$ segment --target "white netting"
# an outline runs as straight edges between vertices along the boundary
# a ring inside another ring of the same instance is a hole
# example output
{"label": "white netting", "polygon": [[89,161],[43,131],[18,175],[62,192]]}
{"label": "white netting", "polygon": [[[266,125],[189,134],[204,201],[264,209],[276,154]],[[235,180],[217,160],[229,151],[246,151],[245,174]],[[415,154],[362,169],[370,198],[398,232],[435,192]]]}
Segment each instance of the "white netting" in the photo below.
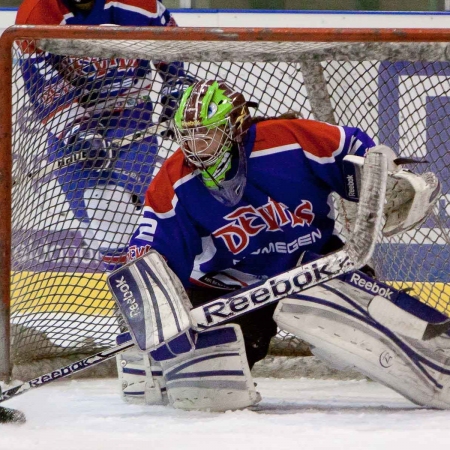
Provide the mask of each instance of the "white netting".
{"label": "white netting", "polygon": [[[56,55],[47,58],[56,70],[62,71],[74,61],[58,56],[68,54],[96,58],[96,68],[108,69],[120,59],[120,70],[136,66],[134,58],[185,62],[185,72],[195,78],[220,78],[242,91],[248,100],[258,103],[257,115],[274,116],[293,110],[305,117],[358,127],[404,156],[428,159],[428,164],[410,168],[419,172],[429,170],[435,171],[443,183],[443,192],[433,215],[419,229],[398,237],[384,240],[376,249],[374,263],[380,278],[402,287],[411,287],[422,300],[450,314],[450,240],[450,155],[448,151],[450,122],[450,63],[446,62],[448,45],[444,43],[426,44],[421,42],[406,44],[372,43],[362,44],[264,42],[118,41],[50,41],[36,43]],[[14,165],[12,290],[13,356],[15,364],[89,352],[112,345],[120,327],[105,282],[105,268],[102,257],[108,249],[120,253],[136,224],[142,205],[138,195],[130,195],[124,183],[115,190],[109,186],[108,203],[96,198],[95,188],[106,185],[113,172],[105,171],[104,178],[90,181],[90,170],[84,166],[83,184],[90,207],[73,205],[78,181],[74,172],[62,174],[55,171],[36,177],[28,176],[49,164],[49,130],[42,125],[32,108],[28,93],[34,86],[25,86],[23,80],[23,54],[16,44],[14,51],[13,86],[13,149]],[[158,137],[156,143],[158,158],[147,168],[145,159],[137,161],[142,170],[155,174],[163,160],[177,148],[173,141]],[[152,121],[156,122],[164,106],[161,101],[162,80],[152,69],[152,86],[145,91],[145,101],[153,101]],[[274,341],[274,351],[286,353],[308,353],[308,348],[293,337],[280,334]],[[339,228],[344,235],[348,232],[342,201],[336,199],[340,215]],[[115,167],[121,174],[138,171],[129,159],[132,168]],[[130,128],[128,123],[115,123],[116,130]],[[80,89],[83,76],[72,81]],[[124,98],[131,105],[140,93],[132,99]],[[151,122],[147,116],[135,120]],[[37,42],[27,41],[29,49]],[[85,103],[96,103],[91,96]],[[79,208],[86,208],[84,218]]]}

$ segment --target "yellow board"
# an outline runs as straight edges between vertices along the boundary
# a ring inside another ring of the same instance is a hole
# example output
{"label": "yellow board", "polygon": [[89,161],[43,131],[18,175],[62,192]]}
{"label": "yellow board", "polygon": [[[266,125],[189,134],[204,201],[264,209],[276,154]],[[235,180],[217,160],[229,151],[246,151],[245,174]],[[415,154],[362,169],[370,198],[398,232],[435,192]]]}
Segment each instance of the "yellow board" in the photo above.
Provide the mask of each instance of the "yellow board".
{"label": "yellow board", "polygon": [[390,282],[389,284],[398,289],[408,289],[408,294],[418,298],[424,303],[434,308],[440,312],[450,317],[450,284],[439,282],[432,283],[430,282]]}
{"label": "yellow board", "polygon": [[72,313],[93,316],[112,316],[114,302],[106,284],[107,274],[101,273],[80,274],[74,273],[69,274],[50,272],[33,273],[29,272],[17,272],[12,274],[11,282],[12,300],[11,310],[13,314],[58,313]]}
{"label": "yellow board", "polygon": [[[69,274],[49,272],[34,273],[30,272],[17,272],[12,275],[11,285],[12,291],[12,312],[22,314],[47,313],[73,313],[94,316],[111,316],[114,306],[114,302],[106,284],[107,274],[101,273],[80,274],[75,273]],[[425,303],[450,317],[450,284],[438,282],[434,283],[426,282],[389,282],[395,289],[411,289],[408,293],[418,298]]]}

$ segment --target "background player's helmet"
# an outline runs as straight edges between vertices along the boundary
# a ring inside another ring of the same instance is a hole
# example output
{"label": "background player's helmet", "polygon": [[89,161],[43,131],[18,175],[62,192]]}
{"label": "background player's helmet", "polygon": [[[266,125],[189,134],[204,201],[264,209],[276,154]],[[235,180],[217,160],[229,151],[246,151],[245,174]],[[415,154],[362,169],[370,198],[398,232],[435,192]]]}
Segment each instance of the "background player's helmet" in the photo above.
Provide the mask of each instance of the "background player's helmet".
{"label": "background player's helmet", "polygon": [[180,105],[175,115],[175,134],[187,161],[192,165],[199,169],[202,181],[216,199],[227,206],[234,206],[242,197],[246,182],[246,158],[242,142],[243,136],[250,126],[250,115],[246,100],[240,92],[236,92],[223,81],[202,80],[197,82],[188,88],[181,99]]}
{"label": "background player's helmet", "polygon": [[74,12],[77,11],[84,12],[82,11],[88,12],[92,9],[95,3],[95,0],[66,0],[66,3],[70,10]]}

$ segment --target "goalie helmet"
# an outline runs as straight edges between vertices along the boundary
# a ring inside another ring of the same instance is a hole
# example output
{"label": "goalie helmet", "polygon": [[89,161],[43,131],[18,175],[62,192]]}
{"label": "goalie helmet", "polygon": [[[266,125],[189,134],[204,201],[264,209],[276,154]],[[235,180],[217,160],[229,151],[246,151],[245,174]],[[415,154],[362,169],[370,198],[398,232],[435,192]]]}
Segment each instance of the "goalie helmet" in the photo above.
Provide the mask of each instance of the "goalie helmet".
{"label": "goalie helmet", "polygon": [[216,199],[227,206],[235,206],[242,197],[246,182],[247,161],[242,140],[250,125],[250,115],[246,100],[240,92],[236,92],[223,81],[201,80],[188,88],[184,94],[174,118],[175,122],[175,135],[188,163],[199,169],[202,182]]}

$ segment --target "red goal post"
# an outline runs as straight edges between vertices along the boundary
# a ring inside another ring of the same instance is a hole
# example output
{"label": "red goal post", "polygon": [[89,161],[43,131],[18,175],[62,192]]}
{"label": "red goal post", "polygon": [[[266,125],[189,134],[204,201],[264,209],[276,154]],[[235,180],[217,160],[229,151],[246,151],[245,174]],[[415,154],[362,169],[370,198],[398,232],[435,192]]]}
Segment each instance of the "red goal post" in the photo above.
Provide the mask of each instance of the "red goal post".
{"label": "red goal post", "polygon": [[[103,280],[103,269],[91,262],[98,259],[98,254],[91,255],[93,261],[86,263],[86,252],[79,256],[75,241],[86,241],[83,227],[72,218],[70,222],[57,215],[68,205],[52,196],[59,179],[52,174],[39,186],[29,181],[12,185],[12,174],[20,181],[36,168],[35,156],[40,169],[46,166],[45,139],[35,137],[47,132],[35,118],[20,73],[20,55],[16,43],[25,41],[52,54],[101,59],[107,64],[114,58],[150,60],[185,61],[188,72],[197,77],[220,77],[243,90],[248,99],[260,103],[260,115],[276,115],[289,109],[299,110],[302,116],[342,125],[358,126],[372,133],[375,139],[396,149],[402,155],[422,158],[431,154],[428,170],[435,170],[443,181],[443,195],[431,219],[419,230],[398,238],[380,241],[374,263],[383,280],[396,283],[401,287],[411,287],[422,300],[450,315],[450,258],[449,254],[450,204],[450,162],[447,150],[447,116],[450,112],[450,29],[251,29],[229,28],[166,28],[51,26],[15,26],[6,30],[0,38],[0,97],[2,104],[0,119],[0,207],[1,214],[0,275],[0,379],[9,379],[13,367],[30,360],[48,360],[77,353],[87,354],[111,344],[119,328]],[[340,215],[340,232],[345,235],[349,226],[347,209],[338,198],[335,202]],[[162,141],[159,151],[163,159],[173,151],[172,145]],[[67,269],[67,257],[73,254],[82,262]],[[56,251],[54,241],[59,237],[65,244]],[[29,217],[39,213],[39,220],[28,223]],[[57,217],[58,229],[49,218],[53,213]],[[155,90],[155,104],[161,99]]]}

